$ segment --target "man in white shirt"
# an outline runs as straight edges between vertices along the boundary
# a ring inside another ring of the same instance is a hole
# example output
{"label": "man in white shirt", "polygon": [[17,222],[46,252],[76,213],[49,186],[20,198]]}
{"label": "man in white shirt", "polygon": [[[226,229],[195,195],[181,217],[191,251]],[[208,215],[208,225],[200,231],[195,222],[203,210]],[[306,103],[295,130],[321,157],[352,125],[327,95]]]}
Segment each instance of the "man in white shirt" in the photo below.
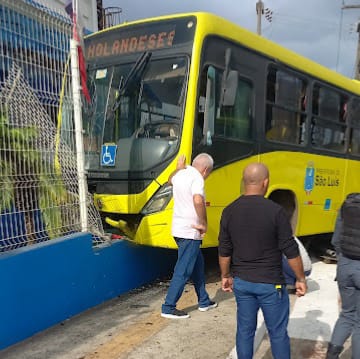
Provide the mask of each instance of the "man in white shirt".
{"label": "man in white shirt", "polygon": [[204,187],[204,181],[213,169],[213,160],[211,156],[205,153],[201,153],[193,159],[192,166],[185,166],[185,156],[179,157],[176,171],[169,178],[169,182],[173,187],[174,206],[172,226],[172,232],[178,247],[178,258],[168,292],[163,305],[161,316],[167,318],[178,319],[189,318],[189,314],[176,308],[176,304],[181,296],[187,281],[191,278],[194,284],[198,300],[200,311],[206,311],[217,306],[217,303],[211,301],[205,287],[204,260],[200,248],[203,237],[207,230],[207,222]]}

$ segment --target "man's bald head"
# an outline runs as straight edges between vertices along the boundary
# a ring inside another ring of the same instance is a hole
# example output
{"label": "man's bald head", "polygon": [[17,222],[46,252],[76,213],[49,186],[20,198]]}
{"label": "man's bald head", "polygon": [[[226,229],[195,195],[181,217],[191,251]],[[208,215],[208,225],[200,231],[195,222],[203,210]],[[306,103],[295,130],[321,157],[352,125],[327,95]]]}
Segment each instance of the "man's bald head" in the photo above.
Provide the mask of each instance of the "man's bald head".
{"label": "man's bald head", "polygon": [[213,168],[214,163],[213,159],[209,154],[205,153],[201,153],[195,157],[192,163],[192,166],[198,170],[202,175],[205,178],[209,175]]}
{"label": "man's bald head", "polygon": [[264,164],[260,163],[252,163],[245,167],[243,174],[243,182],[245,190],[245,195],[254,194],[264,195],[266,193],[269,181],[269,173],[268,169]]}

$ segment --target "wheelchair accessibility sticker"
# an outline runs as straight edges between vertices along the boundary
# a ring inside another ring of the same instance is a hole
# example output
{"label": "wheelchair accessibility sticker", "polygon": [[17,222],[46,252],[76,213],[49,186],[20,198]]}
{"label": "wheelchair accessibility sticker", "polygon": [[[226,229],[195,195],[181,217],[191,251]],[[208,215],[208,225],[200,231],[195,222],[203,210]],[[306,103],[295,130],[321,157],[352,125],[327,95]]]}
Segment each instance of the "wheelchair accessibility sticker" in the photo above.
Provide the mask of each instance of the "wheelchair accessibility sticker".
{"label": "wheelchair accessibility sticker", "polygon": [[102,144],[101,157],[101,166],[115,166],[115,162],[117,149],[117,145],[113,144],[104,144],[103,146]]}

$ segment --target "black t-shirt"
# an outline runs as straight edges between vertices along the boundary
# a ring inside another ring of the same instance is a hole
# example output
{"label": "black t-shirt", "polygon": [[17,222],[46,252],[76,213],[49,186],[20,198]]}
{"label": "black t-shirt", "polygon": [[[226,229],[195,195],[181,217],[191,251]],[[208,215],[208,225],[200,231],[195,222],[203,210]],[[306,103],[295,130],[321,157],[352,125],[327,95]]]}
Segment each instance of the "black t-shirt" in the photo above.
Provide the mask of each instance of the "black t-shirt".
{"label": "black t-shirt", "polygon": [[259,283],[283,284],[285,283],[282,271],[282,252],[289,259],[299,256],[299,251],[297,243],[293,238],[292,231],[288,216],[283,208],[275,202],[258,195],[242,196],[225,208],[222,214],[220,225],[219,240],[219,255],[225,257],[231,257],[231,270],[233,275],[247,281]]}

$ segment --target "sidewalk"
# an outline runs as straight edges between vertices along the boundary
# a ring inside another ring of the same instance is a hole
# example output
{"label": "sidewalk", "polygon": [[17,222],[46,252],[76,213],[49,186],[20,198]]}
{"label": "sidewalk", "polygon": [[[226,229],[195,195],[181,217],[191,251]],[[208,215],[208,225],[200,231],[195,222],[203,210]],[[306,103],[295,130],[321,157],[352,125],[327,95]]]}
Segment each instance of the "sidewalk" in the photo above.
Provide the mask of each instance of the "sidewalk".
{"label": "sidewalk", "polygon": [[[54,327],[0,353],[1,359],[156,359],[227,359],[235,359],[236,355],[234,350],[236,322],[236,305],[233,295],[221,291],[218,273],[214,273],[209,279],[207,286],[210,296],[219,303],[219,307],[207,312],[201,312],[197,310],[195,294],[192,286],[187,286],[184,294],[179,303],[179,308],[187,310],[191,314],[191,319],[173,320],[160,318],[160,307],[166,293],[168,283],[158,283],[117,298]],[[334,281],[336,265],[313,261],[313,272],[309,281],[309,293],[301,299],[291,294],[291,314],[289,326],[289,333],[291,338],[293,359],[325,358],[326,347],[333,327],[338,315],[338,300],[337,287]],[[257,337],[258,349],[254,359],[271,359],[272,357],[264,324],[260,319]],[[347,348],[341,359],[351,359],[351,353]]]}

